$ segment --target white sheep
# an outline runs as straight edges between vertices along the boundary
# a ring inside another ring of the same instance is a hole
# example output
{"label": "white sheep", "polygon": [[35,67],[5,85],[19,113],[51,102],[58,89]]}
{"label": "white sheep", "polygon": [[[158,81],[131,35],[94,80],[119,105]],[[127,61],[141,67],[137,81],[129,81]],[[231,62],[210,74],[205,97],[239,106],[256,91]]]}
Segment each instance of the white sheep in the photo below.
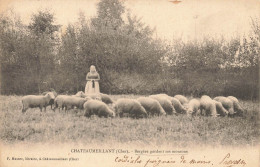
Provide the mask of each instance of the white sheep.
{"label": "white sheep", "polygon": [[70,96],[68,97],[63,100],[63,104],[65,108],[65,112],[67,109],[74,109],[72,108],[77,107],[79,109],[83,109],[83,106],[85,102],[89,100],[89,97],[84,98],[78,97],[74,97]]}
{"label": "white sheep", "polygon": [[233,102],[228,98],[223,96],[218,96],[213,99],[215,100],[222,103],[223,107],[228,111],[228,115],[230,116],[234,116],[235,113],[234,110]]}
{"label": "white sheep", "polygon": [[223,107],[222,103],[215,100],[213,100],[215,103],[217,112],[220,116],[224,116],[228,115],[228,111]]}
{"label": "white sheep", "polygon": [[136,99],[138,100],[137,101],[141,102],[140,103],[145,109],[148,115],[166,115],[166,113],[162,107],[161,107],[160,103],[156,100],[152,98],[148,97],[140,97]]}
{"label": "white sheep", "polygon": [[77,92],[75,95],[71,95],[74,97],[78,97],[85,98],[86,96],[86,94],[82,91]]}
{"label": "white sheep", "polygon": [[158,94],[154,95],[150,95],[149,97],[154,99],[157,100],[168,115],[176,114],[176,112],[174,106],[173,107],[172,103],[169,98],[168,95],[164,94]]}
{"label": "white sheep", "polygon": [[176,112],[179,113],[187,113],[187,110],[181,103],[177,98],[171,97],[170,98],[172,103],[174,107]]}
{"label": "white sheep", "polygon": [[46,96],[40,95],[29,95],[22,97],[22,101],[23,107],[22,112],[24,113],[29,108],[34,108],[39,107],[41,112],[43,107],[46,112],[46,108],[49,104],[50,100],[55,98],[54,94],[51,92],[50,92],[45,95]]}
{"label": "white sheep", "polygon": [[177,98],[169,96],[170,95],[164,94],[158,94],[155,96],[161,96],[166,98],[170,100],[173,106],[175,111],[178,113],[185,113],[187,112],[187,108],[186,110],[185,108],[182,104]]}
{"label": "white sheep", "polygon": [[241,106],[237,98],[233,96],[228,96],[227,98],[231,100],[233,103],[234,111],[235,111],[237,115],[242,116],[243,115],[245,111]]}
{"label": "white sheep", "polygon": [[86,97],[89,97],[95,100],[99,100],[102,101],[101,98],[101,94],[99,93],[93,93],[89,94],[86,94]]}
{"label": "white sheep", "polygon": [[130,116],[131,117],[136,118],[147,117],[148,115],[145,109],[140,103],[140,102],[134,99],[121,98],[116,101],[114,106],[116,114],[122,117],[126,114]]}
{"label": "white sheep", "polygon": [[59,108],[60,111],[60,108],[65,108],[65,111],[67,111],[67,109],[74,109],[72,108],[77,107],[79,109],[83,109],[83,104],[91,98],[87,97],[83,98],[80,97],[64,95],[59,95],[59,97],[58,95],[54,101],[55,107],[55,108]]}
{"label": "white sheep", "polygon": [[65,107],[64,104],[64,99],[70,96],[66,95],[59,95],[55,98],[54,103],[54,109],[55,111],[58,107],[59,109],[59,110],[64,108]]}
{"label": "white sheep", "polygon": [[[50,89],[50,91],[43,92],[42,95],[44,95],[44,96],[48,93],[53,93],[54,97],[56,98],[58,96],[55,90],[54,89]],[[52,106],[54,103],[54,99],[51,99],[49,103],[49,104],[51,107],[52,110]]]}
{"label": "white sheep", "polygon": [[185,96],[181,95],[175,95],[174,98],[178,99],[182,105],[187,104],[189,102],[187,98]]}
{"label": "white sheep", "polygon": [[203,115],[216,117],[218,115],[216,110],[216,106],[215,103],[209,96],[203,95],[200,100],[200,106],[201,114]]}
{"label": "white sheep", "polygon": [[188,116],[190,114],[195,115],[199,114],[200,106],[200,101],[197,99],[191,99],[188,103],[187,105],[186,103],[187,112]]}
{"label": "white sheep", "polygon": [[89,117],[92,115],[96,115],[100,117],[115,117],[115,115],[114,111],[109,108],[104,102],[97,100],[95,100],[91,99],[84,103],[84,109],[85,113],[84,116]]}

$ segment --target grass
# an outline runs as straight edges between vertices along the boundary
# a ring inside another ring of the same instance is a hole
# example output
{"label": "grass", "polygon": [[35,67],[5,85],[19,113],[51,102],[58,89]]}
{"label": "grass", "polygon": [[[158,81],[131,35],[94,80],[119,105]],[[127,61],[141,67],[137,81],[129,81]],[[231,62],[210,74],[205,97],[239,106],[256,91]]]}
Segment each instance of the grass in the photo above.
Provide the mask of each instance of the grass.
{"label": "grass", "polygon": [[[154,146],[188,147],[192,145],[201,146],[205,146],[209,145],[214,146],[255,146],[259,144],[259,107],[257,102],[245,101],[241,101],[242,106],[247,110],[247,115],[243,117],[230,118],[226,117],[222,118],[200,117],[189,117],[185,115],[171,116],[156,117],[145,119],[117,118],[99,118],[97,117],[87,118],[83,116],[84,112],[79,110],[74,109],[65,114],[63,110],[54,112],[48,107],[46,112],[40,112],[39,108],[33,109],[28,109],[24,115],[21,111],[22,105],[20,96],[0,96],[0,138],[1,142],[10,144],[23,142],[44,143],[65,143],[69,142],[87,144],[111,144],[115,145],[136,144],[143,146],[149,145]],[[114,95],[111,97],[115,100],[121,97],[135,98],[139,96],[131,95]]]}

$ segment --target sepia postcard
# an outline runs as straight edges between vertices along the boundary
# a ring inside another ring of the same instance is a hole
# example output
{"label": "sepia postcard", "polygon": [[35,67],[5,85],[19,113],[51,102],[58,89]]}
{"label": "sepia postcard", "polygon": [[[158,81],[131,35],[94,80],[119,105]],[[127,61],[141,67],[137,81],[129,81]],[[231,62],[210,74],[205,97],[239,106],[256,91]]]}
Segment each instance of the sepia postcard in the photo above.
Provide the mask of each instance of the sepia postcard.
{"label": "sepia postcard", "polygon": [[255,0],[0,0],[0,7],[0,160],[0,167],[152,167],[260,167],[259,141],[260,137],[259,124],[260,115],[259,100],[260,16],[260,0]]}

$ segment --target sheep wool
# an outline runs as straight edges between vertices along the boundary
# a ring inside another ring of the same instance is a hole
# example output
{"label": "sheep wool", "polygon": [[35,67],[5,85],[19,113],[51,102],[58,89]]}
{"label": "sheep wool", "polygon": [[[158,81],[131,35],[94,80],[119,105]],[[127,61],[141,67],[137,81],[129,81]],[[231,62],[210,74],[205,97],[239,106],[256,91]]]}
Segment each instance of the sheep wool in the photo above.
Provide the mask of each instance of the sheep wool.
{"label": "sheep wool", "polygon": [[176,112],[174,106],[173,106],[171,101],[169,100],[169,96],[164,94],[159,94],[155,95],[150,95],[149,97],[154,99],[157,100],[168,115],[176,114]]}
{"label": "sheep wool", "polygon": [[85,113],[84,116],[86,117],[90,117],[92,115],[96,115],[100,117],[115,117],[115,115],[114,111],[109,108],[104,102],[97,100],[95,100],[91,99],[84,103],[84,109]]}
{"label": "sheep wool", "polygon": [[133,99],[121,98],[122,99],[118,99],[115,104],[115,110],[116,114],[122,117],[127,114],[128,115],[131,117],[136,118],[138,118],[147,117],[148,115],[145,109],[137,100]]}
{"label": "sheep wool", "polygon": [[140,97],[136,100],[140,102],[140,103],[145,109],[148,115],[166,115],[166,113],[162,107],[161,107],[160,103],[156,100],[152,98],[148,97]]}
{"label": "sheep wool", "polygon": [[230,116],[234,116],[235,113],[234,110],[233,102],[228,98],[223,96],[218,96],[213,99],[221,103],[226,110],[228,111],[228,115]]}
{"label": "sheep wool", "polygon": [[23,107],[22,110],[23,114],[28,108],[34,108],[39,107],[41,112],[43,107],[46,112],[46,108],[49,104],[50,100],[55,98],[54,94],[51,92],[47,93],[45,96],[39,95],[28,95],[23,97],[22,100]]}
{"label": "sheep wool", "polygon": [[227,98],[231,100],[233,103],[234,110],[238,116],[242,116],[243,115],[245,111],[244,110],[241,106],[237,98],[233,96],[228,96]]}
{"label": "sheep wool", "polygon": [[185,96],[181,95],[175,95],[174,98],[178,99],[183,106],[185,104],[188,103],[188,100]]}
{"label": "sheep wool", "polygon": [[191,99],[188,103],[186,107],[187,107],[187,114],[189,115],[190,114],[195,115],[199,114],[200,106],[200,101],[197,99]]}
{"label": "sheep wool", "polygon": [[203,95],[200,100],[200,106],[201,114],[208,116],[211,116],[216,117],[217,115],[216,107],[215,103],[209,96],[205,95]]}

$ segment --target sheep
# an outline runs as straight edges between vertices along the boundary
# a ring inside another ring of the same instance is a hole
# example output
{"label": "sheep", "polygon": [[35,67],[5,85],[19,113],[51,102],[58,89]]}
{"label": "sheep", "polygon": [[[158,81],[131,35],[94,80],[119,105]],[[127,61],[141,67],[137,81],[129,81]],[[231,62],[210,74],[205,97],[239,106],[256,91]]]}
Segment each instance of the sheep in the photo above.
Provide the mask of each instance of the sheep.
{"label": "sheep", "polygon": [[95,100],[91,99],[84,103],[83,107],[84,107],[85,114],[83,115],[86,117],[90,117],[92,115],[96,115],[100,117],[115,117],[115,115],[114,111],[109,108],[104,102],[97,100]]}
{"label": "sheep", "polygon": [[55,98],[54,103],[54,109],[53,109],[55,112],[56,108],[59,108],[59,110],[64,108],[65,107],[64,104],[64,100],[65,98],[69,98],[71,96],[65,95],[59,95]]}
{"label": "sheep", "polygon": [[55,99],[58,95],[54,89],[50,88],[49,91],[46,91],[42,93],[42,95],[46,95],[47,93],[52,92],[55,97]]}
{"label": "sheep", "polygon": [[82,91],[77,92],[75,95],[71,95],[74,97],[80,97],[85,98],[86,96],[84,92]]}
{"label": "sheep", "polygon": [[239,103],[238,99],[236,97],[232,96],[228,96],[227,98],[231,100],[233,103],[234,110],[238,116],[242,116],[244,114],[244,110]]}
{"label": "sheep", "polygon": [[182,105],[187,104],[189,102],[187,98],[185,96],[181,95],[175,95],[174,98],[178,99]]}
{"label": "sheep", "polygon": [[22,97],[22,105],[23,103],[22,113],[25,113],[28,108],[34,108],[39,107],[41,112],[43,107],[46,112],[46,108],[49,104],[50,100],[55,98],[54,94],[51,92],[50,92],[48,93],[44,96],[40,95],[29,95]]}
{"label": "sheep", "polygon": [[70,96],[64,99],[63,100],[63,104],[65,108],[65,113],[68,108],[73,109],[75,107],[77,107],[79,109],[83,109],[83,107],[84,103],[90,99],[89,97],[83,98]]}
{"label": "sheep", "polygon": [[85,96],[90,97],[93,99],[100,100],[107,104],[111,104],[115,102],[109,97],[109,95],[103,93],[100,93],[96,94],[88,94]]}
{"label": "sheep", "polygon": [[122,117],[126,114],[127,114],[131,117],[136,118],[147,117],[148,115],[145,109],[140,103],[140,102],[134,99],[133,99],[122,98],[117,100],[114,106],[116,114]]}
{"label": "sheep", "polygon": [[187,113],[187,109],[185,109],[185,108],[177,98],[171,97],[170,98],[172,103],[174,107],[176,112],[179,113]]}
{"label": "sheep", "polygon": [[215,100],[213,100],[215,103],[217,112],[220,116],[224,116],[228,115],[228,111],[223,107],[222,103]]}
{"label": "sheep", "polygon": [[197,99],[191,99],[188,103],[187,105],[186,103],[187,111],[186,113],[189,115],[190,114],[194,115],[195,113],[197,115],[199,113],[200,107],[200,101]]}
{"label": "sheep", "polygon": [[94,93],[92,94],[86,94],[86,97],[89,97],[96,100],[100,100],[101,102],[101,94],[99,93]]}
{"label": "sheep", "polygon": [[[50,89],[50,91],[43,92],[42,95],[44,95],[44,96],[48,93],[50,92],[53,93],[53,94],[56,99],[57,95],[57,94],[55,90],[54,89]],[[49,103],[50,106],[51,104],[51,108],[52,110],[52,106],[54,103],[54,99],[51,99]]]}
{"label": "sheep", "polygon": [[83,109],[83,104],[91,98],[87,97],[83,98],[80,97],[64,95],[59,95],[59,97],[58,95],[54,101],[55,103],[55,108],[59,108],[60,111],[60,108],[65,108],[65,110],[66,112],[68,108],[73,109],[71,108],[77,107],[79,109]]}
{"label": "sheep", "polygon": [[215,103],[209,96],[203,95],[200,100],[200,108],[201,112],[203,115],[216,117],[218,115],[216,110],[216,106]]}
{"label": "sheep", "polygon": [[169,96],[165,94],[159,94],[155,95],[150,95],[149,97],[154,99],[157,100],[168,115],[176,114],[176,112],[174,106],[173,106],[171,101],[169,100]]}
{"label": "sheep", "polygon": [[145,109],[148,115],[166,115],[166,113],[162,107],[161,107],[160,103],[156,100],[152,98],[148,97],[140,97],[136,99],[138,100],[137,101],[141,102],[140,103]]}
{"label": "sheep", "polygon": [[229,98],[221,96],[218,96],[213,99],[221,103],[222,103],[223,107],[228,111],[228,115],[230,116],[234,116],[235,112],[234,113],[234,108],[233,103]]}
{"label": "sheep", "polygon": [[164,94],[158,94],[155,96],[161,96],[166,98],[170,100],[174,108],[177,113],[186,113],[187,111],[185,108],[177,98],[169,96],[170,95]]}
{"label": "sheep", "polygon": [[109,95],[102,93],[100,93],[101,99],[104,103],[109,104],[115,103],[114,102],[109,96]]}

